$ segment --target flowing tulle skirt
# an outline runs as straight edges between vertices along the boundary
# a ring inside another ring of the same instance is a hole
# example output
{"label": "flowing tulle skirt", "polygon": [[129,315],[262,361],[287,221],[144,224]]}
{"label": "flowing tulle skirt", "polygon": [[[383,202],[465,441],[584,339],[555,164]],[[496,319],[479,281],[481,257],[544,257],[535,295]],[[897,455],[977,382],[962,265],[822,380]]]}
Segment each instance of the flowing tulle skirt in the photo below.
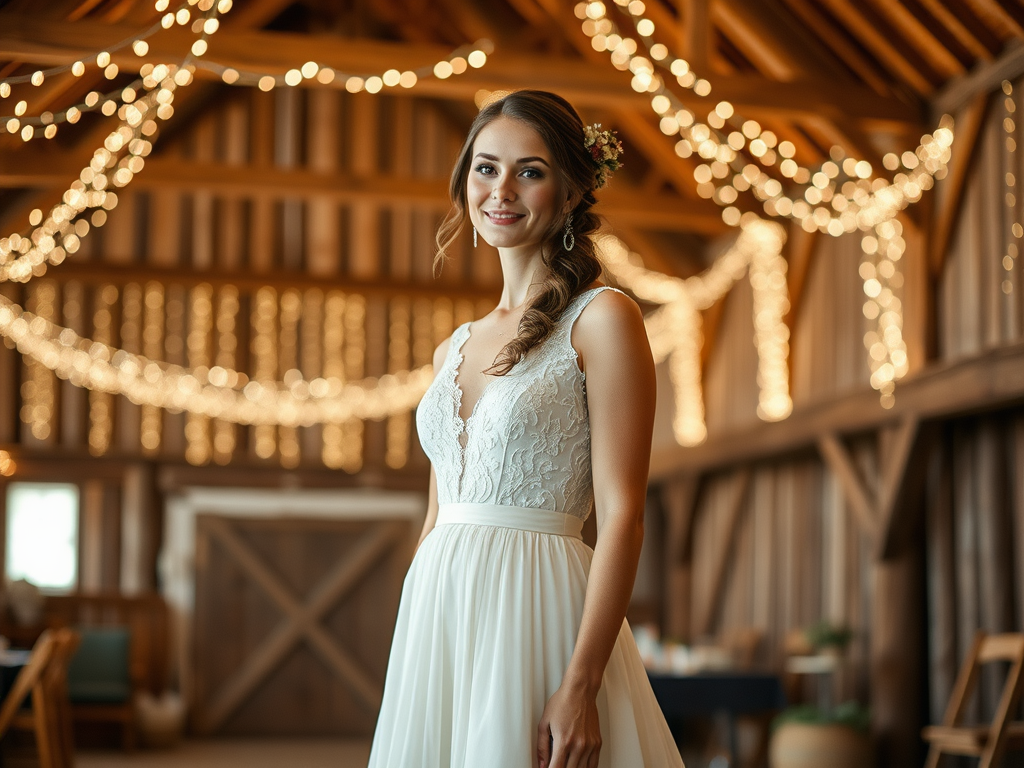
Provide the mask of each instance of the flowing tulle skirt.
{"label": "flowing tulle skirt", "polygon": [[[579,539],[580,520],[559,513],[486,504],[442,504],[435,528],[424,539],[405,578],[378,722],[368,768],[529,768],[536,765],[537,728],[546,703],[559,686],[571,657],[581,618],[593,551]],[[683,764],[650,685],[627,622],[623,621],[597,699],[602,736],[600,768],[675,768]]]}

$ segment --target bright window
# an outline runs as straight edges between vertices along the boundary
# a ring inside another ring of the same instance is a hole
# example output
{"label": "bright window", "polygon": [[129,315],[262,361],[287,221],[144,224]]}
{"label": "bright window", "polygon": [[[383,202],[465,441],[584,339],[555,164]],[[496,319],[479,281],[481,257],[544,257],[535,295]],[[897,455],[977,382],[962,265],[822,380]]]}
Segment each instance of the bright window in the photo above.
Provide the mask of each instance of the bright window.
{"label": "bright window", "polygon": [[43,589],[51,591],[70,591],[75,588],[77,579],[79,488],[72,484],[15,482],[7,485],[6,526],[6,575],[10,580],[25,579]]}

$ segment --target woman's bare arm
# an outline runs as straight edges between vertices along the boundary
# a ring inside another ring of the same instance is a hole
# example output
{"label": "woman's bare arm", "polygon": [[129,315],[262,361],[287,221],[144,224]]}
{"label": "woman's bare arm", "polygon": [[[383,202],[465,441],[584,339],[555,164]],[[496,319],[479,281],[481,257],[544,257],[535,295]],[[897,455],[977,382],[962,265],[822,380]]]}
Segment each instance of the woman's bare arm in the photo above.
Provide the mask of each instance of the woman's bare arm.
{"label": "woman's bare arm", "polygon": [[[601,741],[595,700],[631,596],[643,540],[643,520],[654,419],[656,385],[654,364],[641,312],[633,300],[619,293],[609,291],[598,294],[579,317],[572,336],[585,370],[591,433],[591,454],[596,509],[601,525],[590,572],[583,614],[576,644],[559,692],[553,696],[541,724],[540,742],[548,725],[556,745],[547,765],[558,768],[565,764],[594,765]],[[591,746],[596,731],[597,748]],[[559,749],[560,734],[564,745]]]}

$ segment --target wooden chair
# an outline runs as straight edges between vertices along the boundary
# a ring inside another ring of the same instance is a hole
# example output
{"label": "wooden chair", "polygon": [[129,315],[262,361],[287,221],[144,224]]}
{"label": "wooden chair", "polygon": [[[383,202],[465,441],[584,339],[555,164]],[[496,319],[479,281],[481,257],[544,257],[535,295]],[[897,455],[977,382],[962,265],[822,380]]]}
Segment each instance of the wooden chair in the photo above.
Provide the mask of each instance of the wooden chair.
{"label": "wooden chair", "polygon": [[57,740],[52,710],[47,704],[48,692],[44,683],[47,668],[50,663],[57,645],[55,633],[47,631],[36,642],[28,662],[18,674],[0,709],[0,738],[8,732],[20,714],[21,708],[30,695],[32,700],[31,721],[35,736],[40,768],[59,768],[59,755],[55,754],[55,744]]}
{"label": "wooden chair", "polygon": [[[79,644],[80,636],[73,630],[62,628],[53,632],[53,650],[42,676],[41,681],[45,694],[43,705],[46,710],[54,764],[60,768],[74,768],[74,754],[73,724],[67,686],[69,664]],[[33,696],[32,710],[28,712],[22,710],[15,714],[11,728],[35,732],[35,710],[37,706]]]}
{"label": "wooden chair", "polygon": [[[979,768],[997,768],[1006,748],[1024,748],[1024,722],[1010,722],[1022,692],[1024,661],[1024,634],[987,635],[983,632],[978,632],[957,678],[941,725],[926,727],[921,734],[931,744],[925,768],[937,768],[942,753],[980,757]],[[998,661],[1010,662],[1010,667],[994,718],[989,725],[966,726],[958,725],[975,683],[980,665]]]}

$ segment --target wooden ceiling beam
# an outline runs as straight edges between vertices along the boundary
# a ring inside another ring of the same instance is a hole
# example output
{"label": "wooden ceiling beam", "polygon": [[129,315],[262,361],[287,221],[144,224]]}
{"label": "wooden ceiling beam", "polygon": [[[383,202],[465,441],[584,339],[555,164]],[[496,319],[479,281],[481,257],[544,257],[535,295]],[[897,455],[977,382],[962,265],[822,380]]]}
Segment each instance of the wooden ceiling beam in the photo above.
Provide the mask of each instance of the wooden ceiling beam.
{"label": "wooden ceiling beam", "polygon": [[903,38],[907,40],[939,75],[946,79],[960,75],[964,70],[963,64],[932,34],[930,30],[913,15],[910,10],[900,3],[889,0],[871,0],[871,4],[875,11],[887,21]]}
{"label": "wooden ceiling beam", "polygon": [[[206,191],[228,199],[329,199],[342,202],[402,203],[444,212],[448,207],[447,180],[315,173],[304,170],[234,166],[216,163],[190,163],[160,158],[148,158],[144,170],[132,180],[131,189],[171,189],[185,192]],[[643,196],[625,188],[609,189],[601,192],[597,211],[613,223],[617,220],[642,228],[717,234],[728,230],[717,207],[709,203],[699,206],[693,201],[664,196]],[[55,186],[77,176],[81,166],[74,158],[50,151],[34,151],[27,149],[5,162],[0,170],[0,186],[18,188]]]}
{"label": "wooden ceiling beam", "polygon": [[793,414],[785,420],[772,423],[762,422],[743,430],[712,437],[700,446],[688,448],[673,446],[656,451],[652,456],[650,476],[653,481],[682,475],[708,472],[766,459],[777,460],[781,455],[805,450],[817,444],[823,434],[848,435],[870,431],[912,415],[922,421],[952,418],[964,414],[989,411],[1024,402],[1024,344],[1019,343],[994,349],[973,358],[935,365],[911,375],[898,384],[894,408],[887,410],[880,405],[878,393],[866,386],[860,392],[849,392],[836,399],[795,408]]}
{"label": "wooden ceiling beam", "polygon": [[[311,59],[342,72],[364,73],[381,72],[391,68],[414,69],[448,56],[449,48],[428,44],[402,44],[332,36],[223,29],[211,38],[209,60],[237,68],[279,74]],[[443,80],[423,78],[415,89],[389,89],[387,93],[471,100],[480,89],[492,90],[537,87],[557,91],[579,105],[648,109],[649,98],[629,88],[629,74],[578,59],[521,54],[499,47],[485,67]],[[729,78],[715,77],[713,96],[701,99],[688,91],[679,95],[695,109],[708,111],[724,98],[749,115],[770,114],[790,117],[815,114],[865,121],[865,125],[920,123],[918,107],[890,98],[881,98],[871,90],[854,84],[839,90],[830,82],[809,79],[786,84],[753,75]],[[137,28],[86,21],[58,24],[29,15],[0,13],[0,60],[14,59],[47,65],[68,64],[138,32]],[[144,61],[178,61],[194,36],[187,30],[176,27],[153,36],[149,54],[142,60],[127,49],[112,53],[112,59],[124,71],[136,71]]]}
{"label": "wooden ceiling beam", "polygon": [[890,95],[891,85],[886,74],[873,59],[863,54],[861,48],[851,42],[846,32],[835,25],[826,15],[822,14],[817,3],[810,0],[785,0],[787,6],[791,12],[819,38],[826,41],[843,63],[879,95]]}
{"label": "wooden ceiling beam", "polygon": [[845,0],[822,0],[822,4],[870,51],[891,71],[922,96],[930,94],[935,88],[932,80],[919,64],[910,60],[895,41],[874,23],[865,16],[861,10]]}
{"label": "wooden ceiling beam", "polygon": [[997,39],[990,34],[985,34],[983,27],[979,35],[978,25],[969,25],[969,15],[960,15],[948,6],[949,0],[914,0],[923,12],[927,12],[967,53],[981,60],[991,60],[1000,47]]}
{"label": "wooden ceiling beam", "polygon": [[[709,52],[713,46],[710,19],[710,8],[713,0],[678,0],[678,4],[681,14],[683,30],[681,36],[683,57],[687,60],[694,71],[699,74],[709,72],[708,64],[710,60]],[[679,27],[680,22],[676,21],[675,27]]]}
{"label": "wooden ceiling beam", "polygon": [[473,301],[496,298],[500,291],[500,285],[482,285],[467,283],[452,285],[433,280],[427,282],[397,281],[394,277],[362,278],[337,274],[312,274],[308,272],[278,271],[256,273],[250,270],[204,270],[193,267],[163,268],[149,266],[142,262],[130,265],[122,265],[103,261],[104,256],[102,252],[87,260],[80,260],[73,256],[58,266],[52,267],[46,273],[47,278],[63,283],[75,281],[90,285],[112,284],[117,286],[154,281],[167,285],[193,287],[205,283],[217,288],[230,285],[244,292],[252,292],[271,284],[280,291],[284,289],[338,291],[386,297],[410,297],[467,299]]}
{"label": "wooden ceiling beam", "polygon": [[1014,40],[1009,42],[1001,55],[995,60],[982,63],[966,74],[947,83],[931,100],[930,109],[933,120],[944,114],[955,114],[974,101],[976,97],[999,89],[1003,80],[1013,80],[1024,74],[1024,41]]}

